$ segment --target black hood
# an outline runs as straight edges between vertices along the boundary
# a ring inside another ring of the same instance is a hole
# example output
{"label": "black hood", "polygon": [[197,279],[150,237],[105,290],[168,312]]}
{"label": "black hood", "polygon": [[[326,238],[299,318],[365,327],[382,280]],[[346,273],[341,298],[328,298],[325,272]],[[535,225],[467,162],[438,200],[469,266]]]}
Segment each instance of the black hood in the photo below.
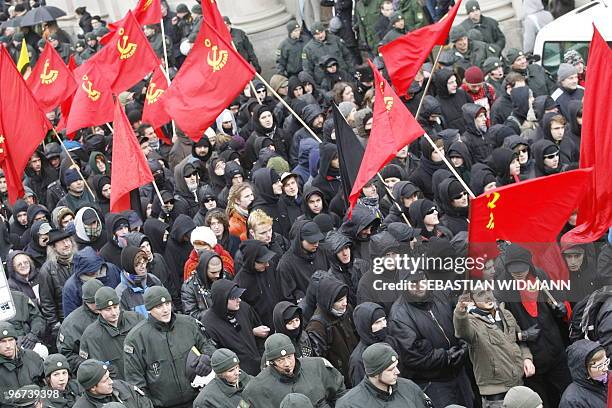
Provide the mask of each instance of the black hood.
{"label": "black hood", "polygon": [[471,169],[473,162],[471,154],[466,144],[462,142],[456,141],[458,142],[453,142],[447,150],[446,156],[451,157],[451,153],[455,153],[463,158],[464,163],[462,168],[469,171]]}
{"label": "black hood", "polygon": [[302,312],[300,308],[296,305],[290,302],[286,301],[281,301],[276,304],[273,310],[273,319],[274,329],[276,333],[282,333],[291,337],[290,334],[285,325],[288,320],[297,313],[300,317],[301,321],[300,334],[303,326]]}
{"label": "black hood", "polygon": [[[341,249],[348,245],[352,244],[351,240],[347,236],[342,233],[338,231],[332,231],[328,232],[325,239],[325,245],[328,250],[333,254],[337,254]],[[333,256],[334,260],[337,257]]]}
{"label": "black hood", "polygon": [[373,335],[372,328],[372,324],[378,319],[375,319],[375,313],[384,315],[384,308],[379,304],[371,302],[365,302],[358,305],[353,312],[353,318],[355,325],[355,327],[361,341],[368,346],[381,341]]}
{"label": "black hood", "polygon": [[145,240],[149,242],[150,244],[150,241],[145,234],[142,233],[137,231],[133,231],[135,232],[129,232],[129,233],[125,235],[125,238],[129,246],[139,247]]}
{"label": "black hood", "polygon": [[[192,156],[200,160],[204,163],[208,161],[208,160],[211,156],[213,152],[213,147],[208,138],[209,137],[203,136],[198,142],[194,142],[192,146]],[[202,146],[206,146],[208,147],[208,151],[205,156],[200,156],[196,155],[196,150],[195,152],[196,147],[204,147]]]}
{"label": "black hood", "polygon": [[436,96],[442,98],[448,98],[452,96],[448,92],[447,83],[450,77],[454,75],[454,73],[451,69],[447,68],[442,68],[433,74],[433,84]]}
{"label": "black hood", "polygon": [[337,145],[330,143],[322,143],[319,147],[319,153],[320,151],[319,159],[319,163],[318,174],[323,177],[330,175],[331,162],[338,154]]}
{"label": "black hood", "polygon": [[216,252],[204,250],[198,252],[199,260],[196,270],[197,276],[201,283],[205,284],[209,289],[211,286],[211,282],[207,275],[208,265],[211,259],[217,257],[222,263],[222,260]]}
{"label": "black hood", "polygon": [[232,178],[239,174],[244,177],[244,173],[242,168],[239,164],[234,161],[229,161],[226,163],[224,175],[225,185],[230,189],[232,185]]}
{"label": "black hood", "polygon": [[503,147],[506,147],[510,149],[515,149],[517,146],[522,145],[529,146],[529,142],[528,141],[524,136],[516,135],[512,135],[507,137],[504,139]]}
{"label": "black hood", "polygon": [[251,239],[240,242],[240,250],[242,254],[243,258],[243,265],[241,271],[249,273],[256,273],[255,268],[255,263],[258,251],[260,247],[264,247],[266,245],[262,242],[257,240]]}
{"label": "black hood", "polygon": [[111,184],[110,176],[102,175],[97,175],[92,176],[91,180],[91,184],[93,185],[98,201],[104,202],[108,202],[111,200],[104,197],[102,193],[103,187],[107,184]]}
{"label": "black hood", "polygon": [[322,209],[321,213],[328,213],[328,204],[322,191],[318,188],[311,185],[305,189],[303,193],[303,197],[302,201],[301,206],[302,211],[308,219],[313,219],[316,215],[310,209],[307,204],[310,197],[314,194],[316,194],[320,196],[322,200]]}
{"label": "black hood", "polygon": [[515,116],[521,120],[525,120],[529,111],[529,101],[530,89],[526,86],[523,87],[513,88],[511,92],[511,98],[513,110],[512,111]]}
{"label": "black hood", "polygon": [[550,128],[553,116],[554,117],[560,115],[559,113],[549,112],[544,115],[542,119],[542,127],[541,129],[544,135],[544,139],[548,140],[554,143],[555,144],[559,144],[553,139]]}
{"label": "black hood", "polygon": [[[260,135],[267,135],[274,132],[276,125],[276,121],[275,117],[273,113],[273,109],[268,106],[264,104],[265,105],[259,105],[254,109],[253,114],[253,125],[256,132]],[[272,115],[273,123],[271,128],[264,128],[260,123],[259,119],[264,112],[270,112]]]}
{"label": "black hood", "polygon": [[279,202],[280,195],[274,194],[272,185],[280,179],[280,177],[274,169],[266,168],[262,168],[255,171],[252,176],[252,179],[255,191],[255,199],[253,203],[253,207],[268,205],[275,205]]}
{"label": "black hood", "polygon": [[312,127],[312,124],[318,115],[322,114],[323,112],[319,106],[320,105],[314,104],[308,104],[303,108],[301,116],[306,124]]}
{"label": "black hood", "polygon": [[493,150],[489,164],[492,169],[495,170],[499,180],[501,181],[503,185],[509,184],[510,180],[510,175],[509,168],[510,164],[518,155],[512,150],[505,147],[501,147]]}
{"label": "black hood", "polygon": [[302,87],[302,84],[300,80],[297,76],[291,76],[288,81],[288,98],[291,99],[295,99],[294,95],[294,91],[298,86]]}
{"label": "black hood", "polygon": [[134,267],[134,260],[137,254],[142,251],[139,247],[129,245],[131,246],[124,247],[121,253],[121,265],[122,269],[132,275],[136,274]]}
{"label": "black hood", "polygon": [[591,389],[605,389],[603,384],[592,380],[589,376],[587,366],[589,361],[596,352],[603,349],[600,343],[585,339],[581,339],[572,344],[567,348],[568,364],[573,381],[581,386]]}
{"label": "black hood", "polygon": [[148,218],[144,223],[143,230],[149,240],[150,241],[153,253],[158,253],[163,254],[165,250],[166,244],[167,243],[162,240],[166,230],[168,231],[169,225],[157,219],[153,218]]}
{"label": "black hood", "polygon": [[181,242],[182,237],[191,233],[196,227],[194,221],[188,216],[184,214],[179,214],[174,223],[170,232],[170,238],[177,242]]}
{"label": "black hood", "polygon": [[451,185],[459,182],[455,177],[451,176],[444,179],[440,184],[438,189],[439,193],[439,201],[440,206],[445,214],[455,216],[460,216],[467,217],[467,207],[463,208],[459,208],[453,207],[451,203],[452,199],[450,191]]}
{"label": "black hood", "polygon": [[435,206],[434,202],[427,199],[419,199],[411,204],[409,210],[410,217],[413,222],[415,227],[425,229],[424,218],[427,213],[431,208]]}
{"label": "black hood", "polygon": [[382,257],[389,252],[398,252],[400,248],[400,243],[390,232],[386,231],[381,232],[376,234],[371,237],[369,244],[370,253],[372,257]]}
{"label": "black hood", "polygon": [[433,173],[432,178],[432,190],[433,194],[434,202],[440,202],[440,185],[442,181],[450,177],[453,177],[453,174],[445,167],[437,170]]}
{"label": "black hood", "polygon": [[195,163],[198,161],[190,162],[189,160],[185,160],[180,163],[174,168],[175,188],[175,193],[185,194],[186,195],[193,196],[193,193],[190,192],[184,177],[189,173],[190,173],[194,170],[197,170],[199,163]]}
{"label": "black hood", "polygon": [[496,175],[494,171],[487,165],[483,163],[476,163],[472,168],[471,172],[470,187],[476,196],[483,194],[485,186],[490,183],[496,180]]}
{"label": "black hood", "polygon": [[533,103],[533,107],[536,118],[538,122],[541,122],[545,112],[547,105],[551,105],[555,103],[549,95],[540,95],[535,98]]}
{"label": "black hood", "polygon": [[373,229],[372,233],[375,233],[381,221],[379,217],[373,212],[362,204],[358,203],[353,210],[351,219],[344,222],[340,228],[340,231],[348,236],[352,240],[358,240],[358,233],[370,225],[372,225]]}
{"label": "black hood", "polygon": [[[404,207],[402,197],[409,197],[416,193],[420,193],[420,189],[416,185],[409,181],[399,181],[394,185],[392,189],[392,193],[393,197],[403,211],[407,211],[408,210]],[[394,205],[391,209],[396,208]]]}
{"label": "black hood", "polygon": [[425,123],[429,123],[429,117],[434,114],[442,116],[442,111],[440,103],[436,98],[430,95],[426,95],[423,100],[421,111],[419,112],[418,121]]}
{"label": "black hood", "polygon": [[500,124],[495,124],[489,128],[485,134],[485,139],[492,149],[494,149],[502,146],[504,142],[505,138],[515,134],[515,131],[511,127]]}
{"label": "black hood", "polygon": [[[537,141],[531,146],[531,150],[533,154],[533,158],[535,162],[536,169],[542,174],[547,174],[552,173],[550,169],[545,168],[544,163],[544,152],[550,147],[556,147],[558,148],[556,144],[549,140],[543,139]],[[556,170],[558,171],[562,165],[560,163]]]}
{"label": "black hood", "polygon": [[567,107],[569,117],[567,118],[571,132],[578,137],[582,136],[581,135],[581,130],[582,126],[577,122],[577,116],[578,112],[582,109],[582,100],[570,100],[568,103],[568,109]]}
{"label": "black hood", "polygon": [[335,301],[342,292],[348,293],[348,286],[344,284],[335,278],[329,276],[325,276],[320,280],[317,295],[317,304],[321,310],[328,314],[331,314],[332,307]]}
{"label": "black hood", "polygon": [[475,119],[479,113],[485,109],[485,108],[480,105],[473,103],[467,103],[462,106],[462,110],[463,118],[465,122],[466,126],[466,130],[473,134],[478,135],[483,135],[483,133],[480,129],[476,128]]}
{"label": "black hood", "polygon": [[211,308],[214,313],[221,319],[226,319],[228,314],[227,307],[227,302],[229,298],[230,293],[234,287],[238,287],[238,285],[233,282],[229,280],[224,279],[220,279],[213,283],[211,290],[211,297],[213,304]]}
{"label": "black hood", "polygon": [[39,213],[42,212],[45,214],[48,221],[51,222],[51,216],[49,212],[45,206],[38,204],[33,204],[27,208],[27,215],[28,225],[31,226],[33,225],[35,216]]}
{"label": "black hood", "polygon": [[113,242],[115,228],[122,223],[129,224],[128,218],[124,215],[119,213],[109,213],[105,215],[105,225],[107,232],[107,238],[109,242]]}

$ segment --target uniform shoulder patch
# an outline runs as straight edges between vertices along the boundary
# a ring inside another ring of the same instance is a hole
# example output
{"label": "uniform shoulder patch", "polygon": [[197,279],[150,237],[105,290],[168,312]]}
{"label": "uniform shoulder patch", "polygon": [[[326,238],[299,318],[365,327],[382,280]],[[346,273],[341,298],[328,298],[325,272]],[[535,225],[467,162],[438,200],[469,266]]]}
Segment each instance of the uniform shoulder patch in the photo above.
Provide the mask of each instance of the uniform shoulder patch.
{"label": "uniform shoulder patch", "polygon": [[250,403],[247,402],[243,400],[241,400],[239,404],[238,408],[250,408]]}
{"label": "uniform shoulder patch", "polygon": [[321,357],[321,359],[322,359],[325,366],[325,367],[330,368],[334,368],[332,364],[325,358]]}
{"label": "uniform shoulder patch", "polygon": [[134,391],[135,391],[142,396],[145,396],[145,393],[138,387],[134,385],[134,387],[133,385]]}
{"label": "uniform shoulder patch", "polygon": [[88,359],[89,358],[89,354],[83,350],[81,348],[79,351],[79,356],[85,359]]}
{"label": "uniform shoulder patch", "polygon": [[58,337],[59,341],[63,343],[64,341],[64,335],[61,333],[59,333]]}
{"label": "uniform shoulder patch", "polygon": [[303,58],[301,59],[305,59],[303,60],[307,59],[307,54],[303,52],[301,57]]}
{"label": "uniform shoulder patch", "polygon": [[126,344],[124,344],[124,352],[129,354],[133,354],[134,350],[134,348],[133,347]]}

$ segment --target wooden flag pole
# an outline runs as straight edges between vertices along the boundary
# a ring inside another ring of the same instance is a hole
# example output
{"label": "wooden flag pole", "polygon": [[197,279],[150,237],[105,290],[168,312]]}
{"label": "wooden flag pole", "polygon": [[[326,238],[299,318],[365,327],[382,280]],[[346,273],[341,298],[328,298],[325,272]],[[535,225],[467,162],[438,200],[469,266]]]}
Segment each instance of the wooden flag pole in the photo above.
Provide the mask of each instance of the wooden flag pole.
{"label": "wooden flag pole", "polygon": [[80,170],[80,168],[73,159],[70,154],[63,142],[63,141],[59,136],[54,127],[52,130],[56,138],[60,145],[64,150],[67,156],[72,163],[73,166],[78,173],[80,177],[83,181],[94,202],[97,201],[96,196],[91,189],[89,185]]}
{"label": "wooden flag pole", "polygon": [[[170,74],[166,71],[169,67],[168,60],[165,31],[163,20],[163,16],[160,21],[162,40],[163,50],[166,69],[162,67],[162,71],[166,77],[168,86],[171,86],[171,81],[169,75]],[[171,124],[173,133],[172,142],[175,143],[178,138],[176,130],[176,126],[174,120],[171,120]]]}

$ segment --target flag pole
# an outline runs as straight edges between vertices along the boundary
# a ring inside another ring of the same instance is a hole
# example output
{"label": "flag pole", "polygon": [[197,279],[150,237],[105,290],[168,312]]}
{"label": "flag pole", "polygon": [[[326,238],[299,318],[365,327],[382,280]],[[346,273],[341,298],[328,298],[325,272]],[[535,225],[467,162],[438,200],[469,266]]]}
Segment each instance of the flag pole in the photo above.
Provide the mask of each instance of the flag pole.
{"label": "flag pole", "polygon": [[[167,49],[166,42],[165,30],[163,20],[163,15],[160,21],[161,31],[162,37],[162,41],[164,57],[166,69],[161,68],[166,78],[168,86],[172,85],[171,84],[169,73],[165,70],[169,69]],[[174,120],[171,120],[171,123],[173,134],[172,142],[174,143],[178,137],[176,131],[176,126]]]}
{"label": "flag pole", "polygon": [[418,106],[415,116],[417,120],[421,110],[423,104],[424,98],[428,93],[428,90],[430,85],[432,81],[432,77],[436,68],[438,64],[439,58],[440,57],[443,46],[439,46],[439,47],[434,63],[432,67],[431,74],[427,81],[424,91]]}
{"label": "flag pole", "polygon": [[283,105],[298,121],[311,135],[312,137],[320,143],[322,143],[322,141],[312,130],[302,119],[286,102],[270,85],[259,73],[255,72],[256,77],[263,83],[267,86],[267,87],[272,93]]}
{"label": "flag pole", "polygon": [[70,154],[63,142],[63,141],[59,136],[55,129],[56,128],[52,128],[54,134],[60,145],[64,150],[67,156],[72,163],[78,173],[80,177],[83,181],[94,202],[97,201],[95,194],[94,194],[86,180],[81,172],[80,168],[73,159]]}

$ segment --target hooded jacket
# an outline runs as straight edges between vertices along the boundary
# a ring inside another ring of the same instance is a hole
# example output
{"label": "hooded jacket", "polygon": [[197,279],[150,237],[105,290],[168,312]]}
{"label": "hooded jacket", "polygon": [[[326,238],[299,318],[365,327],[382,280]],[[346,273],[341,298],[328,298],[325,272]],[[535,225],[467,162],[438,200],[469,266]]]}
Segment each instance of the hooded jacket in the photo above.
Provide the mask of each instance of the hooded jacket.
{"label": "hooded jacket", "polygon": [[286,237],[288,236],[291,225],[285,202],[280,199],[280,195],[274,194],[272,184],[281,179],[274,169],[263,168],[255,171],[252,176],[252,180],[255,191],[255,199],[252,205],[252,210],[261,209],[274,220],[273,225],[273,231]]}
{"label": "hooded jacket", "polygon": [[302,188],[310,178],[309,164],[309,160],[310,156],[312,150],[316,149],[318,151],[319,147],[319,143],[315,139],[311,138],[306,138],[299,143],[297,165],[293,168],[292,172],[297,174],[299,177],[299,183]]}
{"label": "hooded jacket", "polygon": [[424,219],[428,212],[435,204],[431,201],[427,199],[419,199],[411,204],[409,210],[411,218],[414,222],[413,226],[421,229],[421,235],[424,239],[428,239],[434,236],[439,237],[445,237],[450,240],[453,236],[452,232],[445,227],[439,224],[435,225],[432,231],[428,231],[424,223]]}
{"label": "hooded jacket", "polygon": [[[30,230],[30,242],[24,247],[24,252],[29,255],[34,262],[36,268],[40,268],[45,261],[47,254],[47,250],[46,246],[44,247],[39,244],[39,230],[42,225],[48,221],[35,221]],[[46,218],[49,220],[51,218]]]}
{"label": "hooded jacket", "polygon": [[63,288],[62,297],[62,307],[65,318],[74,310],[82,304],[82,286],[84,282],[82,278],[85,275],[91,276],[95,273],[95,278],[99,280],[106,286],[114,288],[119,284],[120,280],[121,270],[116,265],[104,261],[90,246],[81,250],[74,256],[73,267],[73,274],[66,282]]}
{"label": "hooded jacket", "polygon": [[460,156],[463,160],[463,164],[459,167],[456,168],[457,171],[466,183],[470,183],[471,170],[474,160],[467,144],[460,141],[457,141],[452,143],[445,154],[449,157]]}
{"label": "hooded jacket", "polygon": [[350,354],[357,344],[358,339],[352,318],[353,310],[349,304],[344,314],[338,317],[332,313],[332,307],[337,297],[344,291],[348,290],[347,286],[332,277],[324,277],[319,283],[317,299],[317,308],[306,329],[313,343],[317,355],[330,361],[334,367],[343,374],[346,386],[349,387],[351,383],[348,374]]}
{"label": "hooded jacket", "polygon": [[104,215],[110,212],[110,199],[106,198],[102,193],[103,187],[107,184],[111,184],[110,177],[106,175],[102,175],[98,174],[90,177],[90,183],[92,186],[97,198],[97,204],[101,210],[103,215]]}
{"label": "hooded jacket", "polygon": [[475,121],[476,117],[485,109],[481,106],[473,103],[468,103],[461,108],[465,125],[465,131],[462,135],[462,139],[468,148],[475,162],[484,162],[487,157],[491,154],[491,147],[487,142],[484,136],[485,132],[480,129],[476,128]]}
{"label": "hooded jacket", "polygon": [[19,249],[23,249],[24,246],[21,241],[23,236],[27,230],[29,224],[24,225],[20,224],[17,220],[17,215],[22,212],[26,212],[27,215],[28,205],[24,200],[20,199],[15,202],[13,208],[12,215],[9,226],[10,235],[9,235],[12,245],[12,249],[18,250]]}
{"label": "hooded jacket", "polygon": [[370,237],[364,238],[360,237],[359,233],[369,226],[372,226],[372,235],[376,232],[381,221],[379,217],[363,205],[358,204],[354,207],[351,219],[344,222],[340,228],[339,231],[345,234],[352,242],[352,249],[354,258],[360,258],[370,262],[370,250],[369,245]]}
{"label": "hooded jacket", "polygon": [[[520,176],[521,180],[525,180],[530,179],[535,177],[534,166],[535,162],[533,158],[533,152],[530,150],[528,153],[528,159],[527,163],[519,165],[521,166]],[[514,150],[517,146],[522,145],[529,148],[529,142],[525,137],[517,135],[512,135],[507,137],[506,137],[503,143],[503,147],[506,147],[512,150]]]}
{"label": "hooded jacket", "polygon": [[447,68],[443,68],[433,74],[433,82],[436,98],[440,103],[442,112],[447,128],[459,129],[463,133],[466,129],[466,122],[461,109],[464,104],[473,102],[467,93],[458,87],[456,93],[452,95],[448,93],[447,83],[450,77],[455,75],[451,69]]}
{"label": "hooded jacket", "polygon": [[[311,357],[315,355],[312,342],[306,331],[304,330],[305,324],[302,310],[299,306],[287,301],[280,301],[275,305],[273,312],[273,320],[275,333],[281,333],[286,335],[291,339],[296,351],[296,358],[305,357]],[[290,331],[286,328],[286,324],[295,314],[300,317],[301,324],[297,329]]]}
{"label": "hooded jacket", "polygon": [[452,183],[457,183],[458,181],[453,177],[449,177],[442,181],[439,188],[440,199],[439,203],[444,213],[440,220],[441,224],[446,227],[452,232],[453,236],[462,231],[468,231],[468,207],[452,207],[452,198],[450,194],[450,188]]}
{"label": "hooded jacket", "polygon": [[255,260],[259,247],[266,246],[263,242],[256,240],[246,240],[241,243],[240,248],[243,255],[243,263],[241,268],[233,280],[240,288],[247,288],[241,298],[249,304],[257,313],[264,325],[269,327],[273,327],[273,310],[276,304],[283,299],[278,273],[273,264],[269,266],[262,272],[256,271],[255,266]]}
{"label": "hooded jacket", "polygon": [[[218,258],[221,262],[221,258],[213,251],[201,251],[199,255],[199,262],[195,273],[192,274],[187,281],[182,284],[180,297],[182,301],[184,313],[202,321],[204,314],[212,305],[211,288],[213,283],[209,278],[207,274],[208,264],[212,258]],[[223,274],[221,273],[220,279],[223,279]]]}
{"label": "hooded jacket", "polygon": [[213,283],[211,294],[213,304],[209,313],[205,313],[202,320],[207,332],[218,348],[229,348],[236,353],[240,361],[241,369],[252,375],[256,375],[260,372],[261,352],[253,333],[252,329],[261,325],[258,316],[248,303],[242,301],[238,311],[233,312],[227,311],[227,303],[229,295],[233,288],[239,286],[231,281],[222,279]]}
{"label": "hooded jacket", "polygon": [[338,155],[338,151],[336,145],[329,143],[324,143],[319,146],[320,155],[318,173],[312,182],[312,186],[320,189],[323,193],[325,198],[329,204],[341,187],[340,174],[340,169],[331,167],[331,161]]}
{"label": "hooded jacket", "polygon": [[[74,238],[80,250],[88,246],[92,247],[97,251],[101,250],[107,242],[108,237],[107,232],[103,225],[103,223],[97,211],[90,207],[82,207],[75,215],[75,219],[74,223],[75,227],[75,234]],[[87,208],[93,210],[97,218],[98,225],[100,225],[100,231],[99,236],[93,239],[87,235],[84,222],[83,221],[83,215]]]}
{"label": "hooded jacket", "polygon": [[496,182],[496,175],[494,171],[487,164],[481,163],[477,163],[472,167],[471,176],[470,187],[473,192],[477,196],[481,195],[484,191],[484,187],[488,184],[492,182]]}
{"label": "hooded jacket", "polygon": [[559,164],[571,164],[578,163],[579,157],[579,145],[576,145],[570,136],[568,136],[568,125],[560,142],[553,139],[550,128],[552,122],[552,118],[558,114],[551,112],[545,114],[542,120],[542,127],[541,129],[544,135],[544,139],[552,142],[560,148]]}
{"label": "hooded jacket", "polygon": [[404,206],[402,197],[409,197],[416,193],[420,193],[420,189],[415,184],[410,181],[399,181],[393,186],[392,191],[393,197],[396,203],[400,206],[399,210],[395,204],[392,204],[389,210],[389,214],[384,219],[383,224],[387,226],[394,222],[405,222],[402,216],[402,212],[410,222],[410,220],[408,208]]}
{"label": "hooded jacket", "polygon": [[[302,128],[294,134],[289,153],[289,163],[293,166],[297,165],[297,162],[300,144],[303,139],[312,138],[312,136],[306,129]],[[311,127],[315,134],[320,135],[322,129],[313,128],[312,125],[317,116],[323,114],[321,108],[316,104],[309,104],[303,108],[301,117],[307,125]]]}
{"label": "hooded jacket", "polygon": [[[183,283],[183,272],[185,263],[188,259],[191,251],[193,247],[189,239],[191,233],[196,227],[191,217],[181,213],[177,218],[173,225],[165,248],[164,257],[168,265],[170,271],[174,272],[173,278],[178,288]],[[184,237],[188,238],[185,241]]]}
{"label": "hooded jacket", "polygon": [[35,173],[30,166],[26,166],[25,171],[26,179],[24,185],[31,188],[39,199],[40,204],[46,205],[46,190],[49,185],[58,179],[59,174],[58,170],[52,167],[48,162],[42,151],[38,150],[37,152],[41,162],[41,169],[39,173]]}
{"label": "hooded jacket", "polygon": [[515,179],[510,173],[509,167],[513,160],[517,158],[517,154],[512,150],[506,147],[502,147],[494,150],[490,159],[489,162],[490,167],[497,173],[497,186],[503,186],[515,183]]}
{"label": "hooded jacket", "polygon": [[[8,255],[6,263],[8,282],[10,289],[20,292],[27,296],[32,301],[37,304],[39,303],[37,296],[38,289],[35,293],[34,288],[39,286],[39,269],[35,267],[34,263],[27,253],[17,250],[19,251],[11,251]],[[14,267],[14,258],[19,254],[28,256],[28,258],[30,265],[30,270],[27,277],[18,274]]]}
{"label": "hooded jacket", "polygon": [[146,318],[149,312],[145,308],[143,295],[147,288],[154,286],[161,286],[161,280],[152,274],[147,272],[142,282],[137,282],[135,279],[134,260],[136,256],[141,250],[138,246],[128,246],[122,251],[121,260],[121,266],[123,270],[120,283],[116,288],[117,295],[119,296],[121,309],[127,311],[135,312]]}
{"label": "hooded jacket", "polygon": [[283,254],[278,264],[277,271],[281,278],[281,286],[284,299],[294,301],[304,298],[312,275],[317,270],[328,270],[329,264],[326,256],[322,249],[317,249],[314,253],[306,252],[303,248],[301,243],[302,239],[302,229],[306,223],[311,221],[303,220],[298,220],[292,227],[293,236],[291,244],[290,250]]}
{"label": "hooded jacket", "polygon": [[322,191],[318,188],[314,186],[309,186],[305,188],[303,197],[301,205],[302,215],[297,219],[302,220],[313,220],[316,215],[308,206],[308,200],[315,194],[321,197],[322,201],[322,208],[321,213],[328,213],[329,211],[328,203]]}
{"label": "hooded jacket", "polygon": [[351,251],[350,261],[346,264],[341,264],[336,254],[343,248],[347,246],[352,247],[352,242],[348,237],[339,231],[330,231],[326,236],[324,244],[329,253],[329,260],[330,264],[329,273],[338,280],[346,285],[349,289],[348,298],[348,302],[353,308],[357,306],[357,292],[359,281],[363,275],[368,271],[368,261],[361,259],[356,259]]}
{"label": "hooded jacket", "polygon": [[607,385],[601,382],[594,380],[589,376],[587,367],[590,360],[594,353],[601,349],[601,344],[585,339],[581,339],[571,345],[567,348],[568,356],[568,362],[572,378],[572,382],[565,390],[561,398],[559,408],[603,408],[607,406]]}
{"label": "hooded jacket", "polygon": [[[420,111],[417,120],[423,129],[428,135],[432,137],[436,136],[439,132],[443,130],[443,125],[436,122],[431,122],[429,118],[433,115],[439,115],[441,118],[443,114],[440,102],[434,97],[430,95],[425,95],[423,101],[422,106]],[[419,153],[418,148],[415,153]]]}
{"label": "hooded jacket", "polygon": [[191,193],[188,188],[184,178],[186,171],[185,169],[187,166],[195,168],[194,164],[186,161],[183,161],[174,168],[175,188],[175,198],[185,202],[188,206],[188,211],[187,215],[191,217],[195,216],[199,208],[199,204],[197,200],[196,190]]}
{"label": "hooded jacket", "polygon": [[581,141],[581,137],[582,125],[578,124],[577,117],[579,111],[583,108],[582,101],[573,100],[568,103],[567,109],[569,117],[566,118],[568,123],[564,137],[564,139],[569,136],[569,137],[579,149]]}
{"label": "hooded jacket", "polygon": [[114,231],[122,223],[129,224],[127,217],[125,215],[116,213],[108,213],[105,217],[105,222],[107,237],[107,241],[100,251],[100,256],[106,261],[118,266],[121,265],[121,253],[122,249],[116,241]]}
{"label": "hooded jacket", "polygon": [[169,227],[168,224],[154,218],[150,218],[144,221],[143,227],[143,231],[149,240],[151,245],[152,251],[154,253],[163,254],[165,253],[166,241],[164,241],[164,236]]}
{"label": "hooded jacket", "polygon": [[550,147],[555,145],[552,141],[548,140],[539,140],[532,145],[531,150],[533,157],[535,161],[535,177],[540,177],[552,174],[556,174],[564,170],[563,165],[560,160],[557,168],[553,169],[545,166],[544,161],[544,152]]}
{"label": "hooded jacket", "polygon": [[[434,150],[430,144],[425,138],[421,138],[419,143],[420,145],[421,155],[419,164],[417,168],[409,177],[409,181],[413,182],[421,191],[424,197],[432,200],[434,197],[432,179],[433,174],[438,170],[447,167],[443,161],[435,162],[431,159]],[[432,138],[434,142],[440,138]]]}
{"label": "hooded jacket", "polygon": [[358,385],[366,376],[362,355],[366,348],[375,343],[386,341],[387,328],[381,330],[376,333],[372,332],[372,324],[381,317],[373,318],[379,315],[386,316],[383,307],[376,303],[370,302],[364,302],[357,306],[353,313],[353,318],[356,330],[360,340],[350,356],[349,363],[349,369],[348,373],[350,378],[351,384]]}

